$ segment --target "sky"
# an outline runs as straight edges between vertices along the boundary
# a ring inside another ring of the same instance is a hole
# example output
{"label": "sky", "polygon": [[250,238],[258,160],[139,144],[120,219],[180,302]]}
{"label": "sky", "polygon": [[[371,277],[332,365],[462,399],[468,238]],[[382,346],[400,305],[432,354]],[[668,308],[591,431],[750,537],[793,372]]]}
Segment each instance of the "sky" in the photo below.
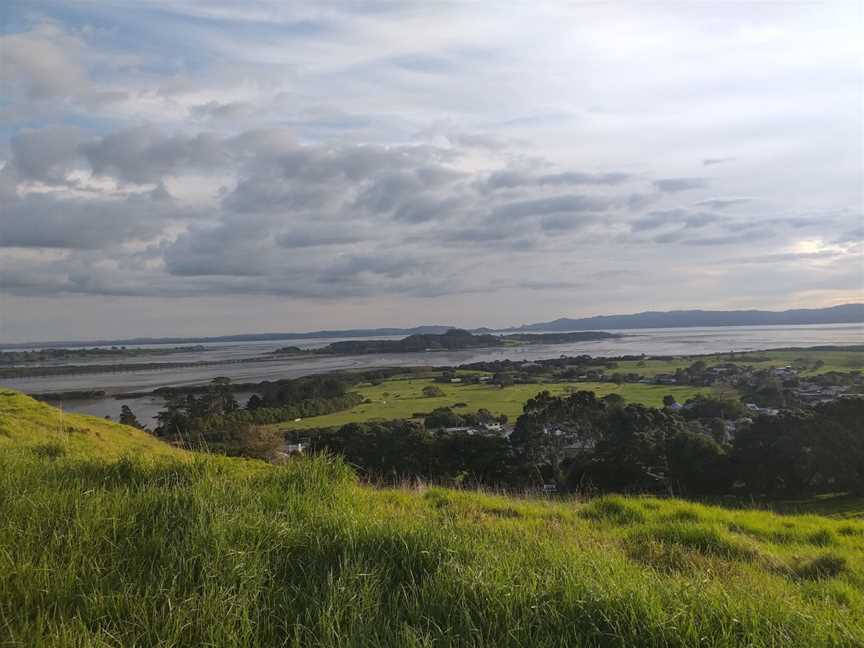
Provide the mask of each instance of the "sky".
{"label": "sky", "polygon": [[411,325],[506,326],[568,317],[686,308],[722,309],[819,307],[864,300],[864,2],[530,2],[198,0],[5,0],[0,18],[0,341],[219,334]]}

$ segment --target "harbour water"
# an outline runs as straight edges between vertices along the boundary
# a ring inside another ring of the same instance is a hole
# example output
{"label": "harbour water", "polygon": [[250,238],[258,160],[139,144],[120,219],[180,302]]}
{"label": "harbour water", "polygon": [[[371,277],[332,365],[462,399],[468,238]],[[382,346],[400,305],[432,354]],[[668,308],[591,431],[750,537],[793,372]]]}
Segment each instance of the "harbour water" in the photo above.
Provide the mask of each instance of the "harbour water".
{"label": "harbour water", "polygon": [[[313,339],[207,344],[205,350],[166,354],[146,354],[93,361],[89,364],[116,364],[124,367],[111,371],[2,380],[2,385],[30,393],[41,393],[80,390],[104,390],[109,397],[90,400],[74,400],[62,404],[66,410],[116,418],[123,404],[128,404],[142,420],[148,422],[163,405],[161,398],[151,396],[122,400],[113,399],[112,394],[131,392],[148,392],[160,387],[176,387],[205,384],[217,376],[226,376],[237,382],[256,382],[298,377],[311,374],[379,367],[450,366],[474,362],[508,359],[517,360],[534,360],[570,355],[614,356],[629,355],[689,355],[825,345],[864,345],[864,324],[833,325],[636,329],[617,331],[623,337],[578,343],[478,349],[438,352],[333,356],[308,354],[274,357],[267,354],[278,348],[291,345],[310,350],[331,343],[334,339]],[[135,369],[134,364],[152,363],[184,363],[191,365],[162,369]],[[157,349],[178,345],[151,345],[131,348]],[[251,358],[264,359],[256,362],[237,362]],[[193,366],[198,362],[212,363],[205,366]]]}

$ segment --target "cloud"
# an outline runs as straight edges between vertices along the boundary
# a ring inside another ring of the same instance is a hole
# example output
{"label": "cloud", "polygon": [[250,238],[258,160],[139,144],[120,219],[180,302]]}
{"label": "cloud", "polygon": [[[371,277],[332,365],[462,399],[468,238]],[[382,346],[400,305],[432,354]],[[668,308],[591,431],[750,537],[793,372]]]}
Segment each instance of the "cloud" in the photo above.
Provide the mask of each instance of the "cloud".
{"label": "cloud", "polygon": [[723,209],[730,207],[741,205],[751,202],[754,199],[748,198],[716,198],[700,201],[693,204],[698,207],[707,207],[713,209]]}
{"label": "cloud", "polygon": [[66,182],[68,174],[83,163],[78,148],[85,141],[86,137],[81,129],[73,126],[53,126],[37,130],[31,129],[22,130],[11,138],[11,145],[13,164],[19,180],[40,182],[48,184],[62,184]]}
{"label": "cloud", "polygon": [[189,111],[192,117],[199,119],[211,119],[234,120],[251,116],[254,112],[255,107],[252,103],[240,101],[235,101],[223,103],[213,100],[206,103],[194,105],[190,107]]}
{"label": "cloud", "polygon": [[631,222],[631,231],[640,232],[655,229],[670,225],[678,226],[686,228],[701,228],[717,221],[717,216],[707,212],[695,212],[679,208],[673,209],[652,211]]}
{"label": "cloud", "polygon": [[800,252],[794,252],[778,253],[736,258],[724,260],[722,263],[741,264],[766,264],[789,263],[798,263],[804,261],[821,261],[833,259],[843,256],[843,253],[833,250],[825,250],[821,251],[804,253]]}
{"label": "cloud", "polygon": [[564,172],[538,175],[512,170],[505,170],[491,173],[485,184],[490,190],[507,189],[530,186],[542,187],[548,185],[600,185],[611,186],[620,185],[633,179],[631,174],[619,172],[597,173],[571,172]]}
{"label": "cloud", "polygon": [[111,176],[119,181],[140,184],[159,182],[169,176],[200,169],[214,169],[224,165],[229,154],[225,147],[225,142],[212,134],[203,133],[192,136],[177,135],[162,137],[155,127],[143,126],[115,132],[80,146],[81,153],[86,157],[95,175],[100,176]]}
{"label": "cloud", "polygon": [[706,158],[702,160],[703,166],[709,166],[726,163],[727,162],[733,161],[737,158],[731,157],[715,157],[711,158]]}
{"label": "cloud", "polygon": [[663,192],[672,193],[691,190],[705,188],[709,185],[709,181],[705,178],[691,177],[680,177],[678,178],[668,178],[656,180],[652,183],[658,190]]}
{"label": "cloud", "polygon": [[82,58],[84,43],[78,38],[67,34],[52,22],[44,22],[37,25],[30,31],[0,36],[0,49],[3,53],[3,64],[0,68],[0,77],[6,82],[22,88],[30,100],[38,101],[77,96],[92,89]]}
{"label": "cloud", "polygon": [[582,213],[608,210],[617,201],[613,198],[574,194],[565,194],[539,199],[518,201],[503,204],[496,207],[492,210],[492,217],[497,220],[513,220],[556,213]]}
{"label": "cloud", "polygon": [[0,221],[0,247],[36,247],[98,250],[125,242],[150,239],[158,235],[170,221],[191,217],[191,213],[163,196],[158,191],[133,194],[121,199],[99,197],[86,199],[74,198],[62,198],[49,194],[30,194],[5,204]]}
{"label": "cloud", "polygon": [[766,229],[761,230],[755,230],[737,234],[711,236],[693,239],[688,239],[683,242],[687,245],[700,246],[718,246],[747,243],[772,238],[776,233]]}
{"label": "cloud", "polygon": [[[772,7],[702,5],[681,13],[657,3],[634,4],[627,13],[602,3],[523,3],[503,13],[484,3],[299,3],[166,0],[155,10],[144,0],[55,3],[14,3],[1,41],[4,131],[0,139],[0,277],[7,293],[67,304],[63,318],[45,317],[21,300],[4,308],[4,330],[30,331],[27,321],[66,337],[73,317],[113,327],[121,296],[145,296],[153,326],[218,327],[242,310],[244,328],[270,328],[272,312],[320,329],[345,316],[385,324],[380,317],[408,320],[499,318],[504,325],[530,311],[542,319],[561,316],[563,290],[573,309],[610,310],[707,305],[731,298],[781,304],[807,285],[816,299],[839,299],[830,282],[849,286],[848,276],[826,266],[853,263],[861,245],[860,114],[850,108],[859,99],[861,43],[854,9],[808,5],[798,13]],[[590,275],[627,269],[628,279],[595,290]],[[206,317],[176,296],[223,300]],[[841,256],[787,257],[808,245],[823,245]],[[752,280],[755,258],[761,258],[759,287]],[[255,308],[237,306],[256,295]]]}

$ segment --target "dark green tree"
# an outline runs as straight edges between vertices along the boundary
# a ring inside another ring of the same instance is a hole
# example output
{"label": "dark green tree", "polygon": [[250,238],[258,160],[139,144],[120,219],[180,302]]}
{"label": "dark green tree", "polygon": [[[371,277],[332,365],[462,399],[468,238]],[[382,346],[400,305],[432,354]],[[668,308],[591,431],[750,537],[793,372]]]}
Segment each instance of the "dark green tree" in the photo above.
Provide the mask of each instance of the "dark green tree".
{"label": "dark green tree", "polygon": [[668,483],[673,492],[695,495],[724,494],[731,484],[731,475],[726,454],[722,447],[710,436],[697,432],[683,430],[676,433],[668,443]]}
{"label": "dark green tree", "polygon": [[140,429],[144,429],[145,426],[139,422],[136,416],[129,406],[124,404],[121,408],[119,423]]}

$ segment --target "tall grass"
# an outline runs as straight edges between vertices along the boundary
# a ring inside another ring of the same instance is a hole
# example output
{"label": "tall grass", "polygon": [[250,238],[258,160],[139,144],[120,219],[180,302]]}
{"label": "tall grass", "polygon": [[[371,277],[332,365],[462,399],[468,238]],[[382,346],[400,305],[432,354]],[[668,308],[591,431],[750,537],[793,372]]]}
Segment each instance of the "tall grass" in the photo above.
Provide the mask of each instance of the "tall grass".
{"label": "tall grass", "polygon": [[681,502],[634,498],[603,498],[586,504],[515,499],[434,488],[417,491],[372,489],[358,485],[349,469],[330,457],[300,460],[278,467],[227,459],[84,459],[34,445],[0,450],[0,646],[664,646],[864,646],[864,522],[722,509]]}

